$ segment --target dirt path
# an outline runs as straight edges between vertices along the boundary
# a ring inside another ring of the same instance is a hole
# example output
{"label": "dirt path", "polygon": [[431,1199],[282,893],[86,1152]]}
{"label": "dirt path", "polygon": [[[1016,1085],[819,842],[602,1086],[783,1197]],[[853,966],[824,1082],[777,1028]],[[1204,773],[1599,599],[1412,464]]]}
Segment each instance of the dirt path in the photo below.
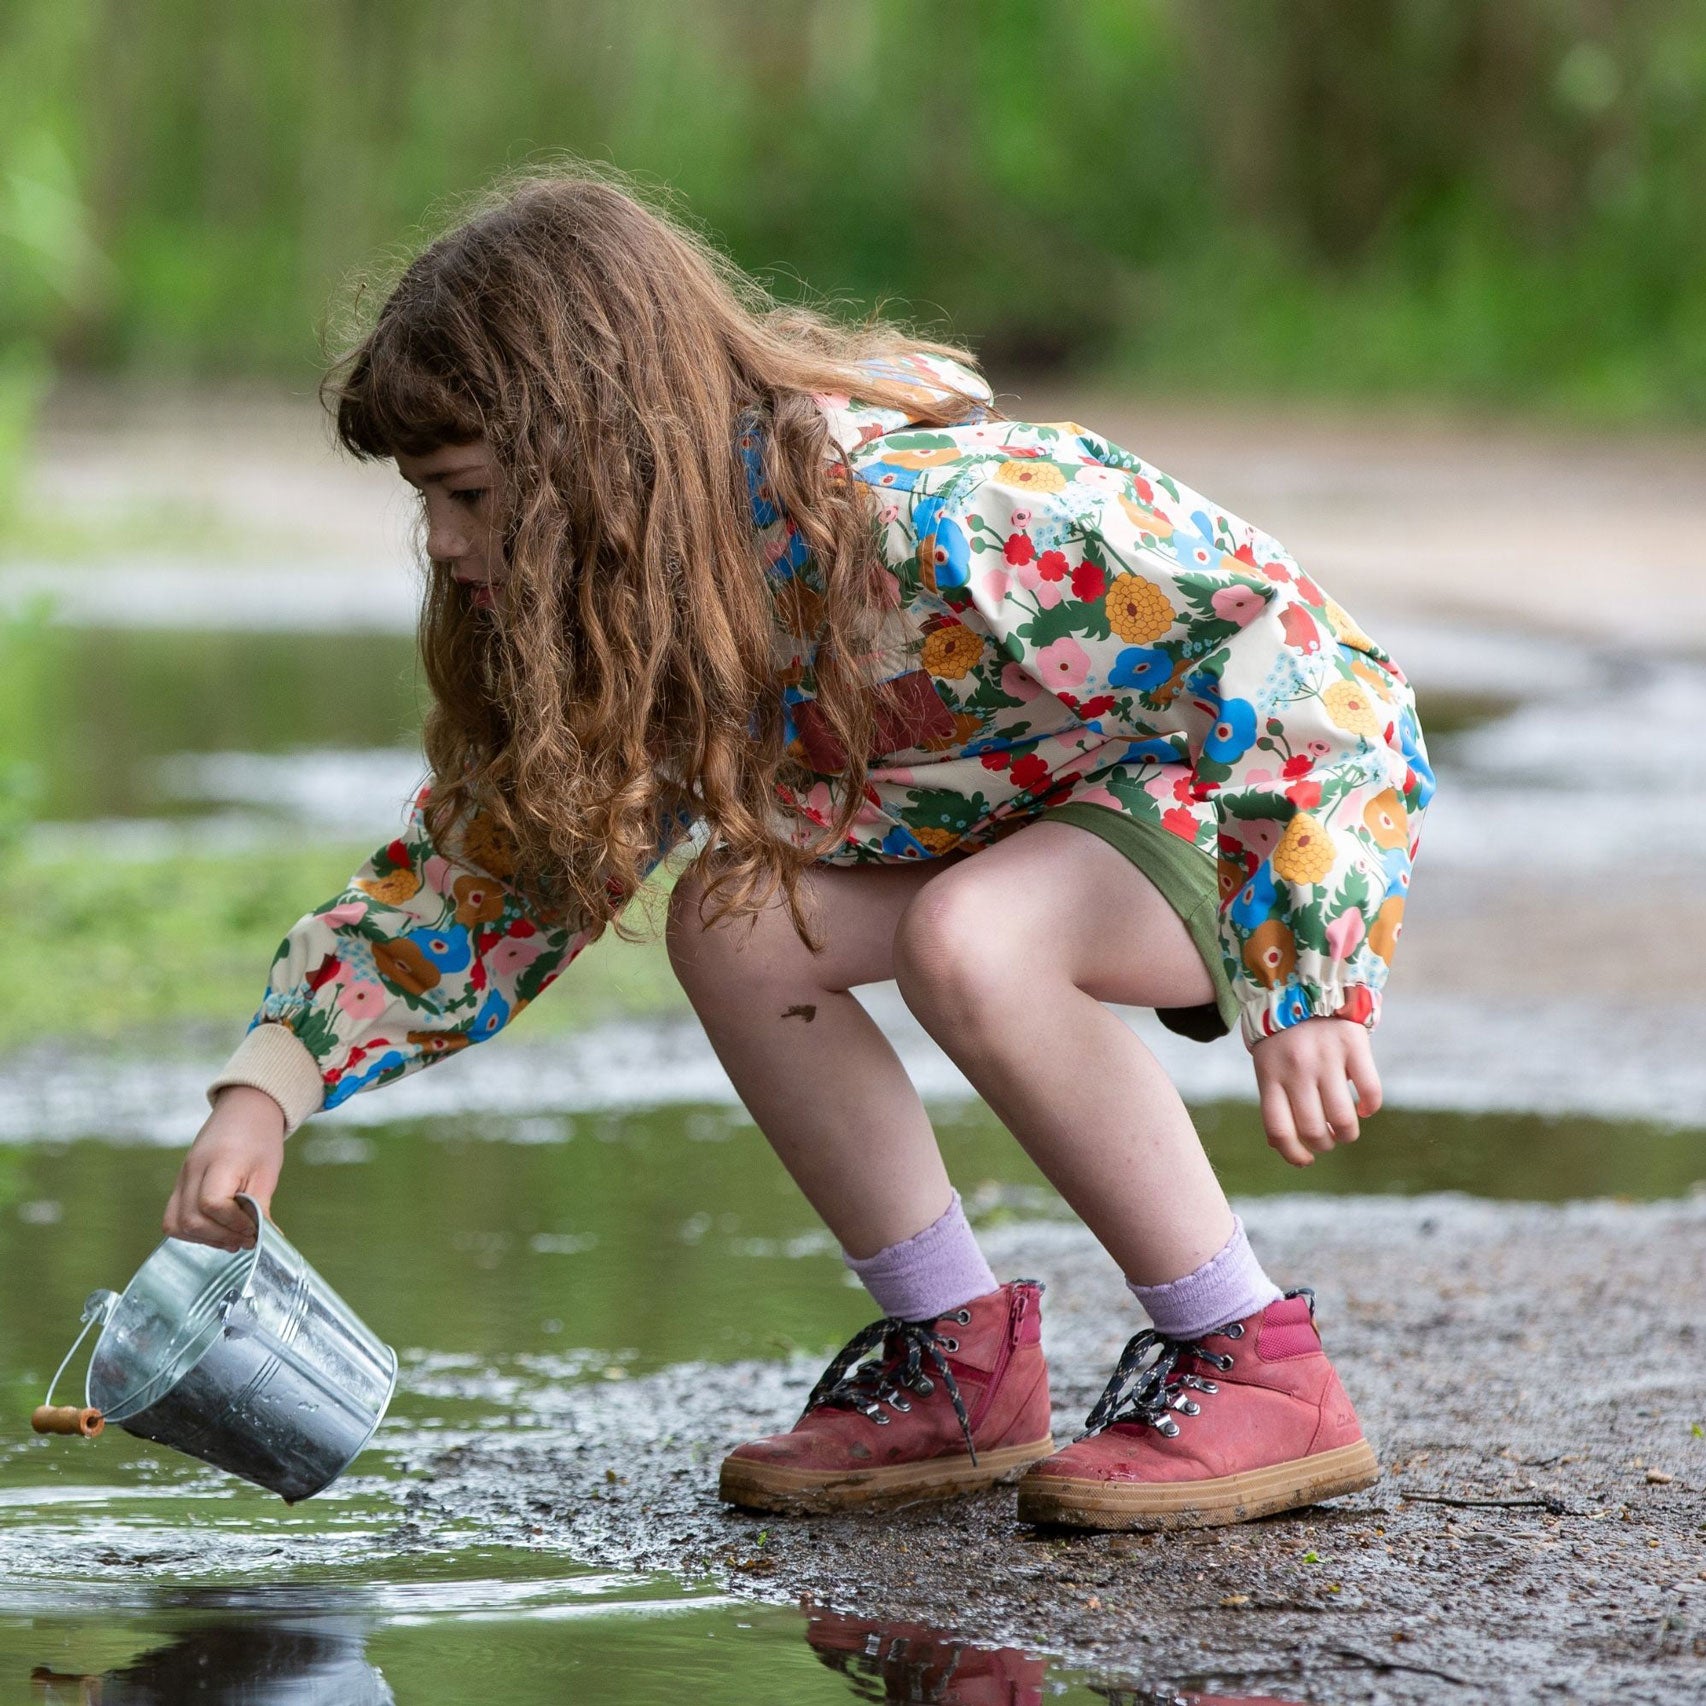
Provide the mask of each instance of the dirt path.
{"label": "dirt path", "polygon": [[[729,1514],[714,1501],[715,1463],[733,1442],[788,1422],[815,1367],[691,1366],[617,1388],[577,1388],[543,1425],[430,1460],[413,1511],[423,1528],[478,1521],[496,1538],[563,1537],[592,1562],[718,1573],[751,1596],[853,1607],[867,1620],[932,1624],[986,1644],[1025,1643],[1135,1684],[1350,1702],[1706,1699],[1706,1345],[1706,1199],[1663,1205],[1508,1206],[1437,1196],[1418,1200],[1273,1198],[1243,1205],[1257,1246],[1276,1276],[1317,1288],[1325,1336],[1388,1472],[1378,1488],[1334,1505],[1247,1525],[1164,1537],[1062,1535],[1019,1528],[1008,1491],[879,1517],[791,1520]],[[1057,1436],[1070,1438],[1135,1322],[1109,1263],[1078,1228],[1017,1226],[986,1237],[999,1270],[1045,1277],[1044,1328],[1054,1374]]]}

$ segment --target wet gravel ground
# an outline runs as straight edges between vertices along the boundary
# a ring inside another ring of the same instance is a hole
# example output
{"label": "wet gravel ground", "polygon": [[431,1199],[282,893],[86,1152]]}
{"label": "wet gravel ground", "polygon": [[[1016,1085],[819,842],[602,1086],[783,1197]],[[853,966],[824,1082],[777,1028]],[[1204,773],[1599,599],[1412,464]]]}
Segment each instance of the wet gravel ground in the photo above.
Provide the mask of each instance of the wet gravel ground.
{"label": "wet gravel ground", "polygon": [[[406,1530],[480,1525],[492,1539],[568,1547],[592,1562],[718,1575],[736,1592],[767,1600],[807,1599],[877,1619],[933,1624],[986,1644],[1019,1643],[1106,1674],[1112,1699],[1150,1699],[1133,1688],[1200,1688],[1226,1695],[1336,1702],[1706,1700],[1706,1196],[1664,1204],[1508,1205],[1437,1195],[1411,1200],[1280,1198],[1242,1205],[1253,1238],[1276,1279],[1315,1286],[1325,1338],[1387,1471],[1369,1493],[1240,1527],[1159,1536],[1046,1534],[1016,1524],[1010,1490],[864,1517],[776,1519],[728,1513],[714,1498],[716,1461],[732,1444],[790,1421],[814,1369],[806,1363],[694,1365],[630,1383],[562,1388],[519,1430],[421,1459]],[[1057,1437],[1070,1437],[1136,1322],[1108,1261],[1077,1226],[1020,1224],[986,1235],[997,1270],[1045,1278],[1044,1330],[1055,1381]]]}

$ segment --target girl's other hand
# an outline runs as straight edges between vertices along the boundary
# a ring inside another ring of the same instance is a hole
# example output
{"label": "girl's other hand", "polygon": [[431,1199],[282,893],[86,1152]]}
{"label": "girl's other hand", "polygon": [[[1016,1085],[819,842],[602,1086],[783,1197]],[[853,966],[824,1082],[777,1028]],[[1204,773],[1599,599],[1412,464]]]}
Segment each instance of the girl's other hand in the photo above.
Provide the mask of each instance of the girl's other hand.
{"label": "girl's other hand", "polygon": [[1264,1124],[1269,1144],[1291,1165],[1306,1166],[1340,1142],[1354,1142],[1359,1135],[1359,1118],[1378,1112],[1383,1097],[1368,1032],[1363,1025],[1334,1018],[1313,1018],[1257,1043],[1252,1051]]}
{"label": "girl's other hand", "polygon": [[250,1194],[267,1210],[284,1162],[285,1118],[278,1104],[261,1090],[239,1085],[222,1089],[185,1159],[162,1222],[168,1236],[234,1251],[254,1245],[256,1228],[251,1214],[235,1197],[240,1191]]}

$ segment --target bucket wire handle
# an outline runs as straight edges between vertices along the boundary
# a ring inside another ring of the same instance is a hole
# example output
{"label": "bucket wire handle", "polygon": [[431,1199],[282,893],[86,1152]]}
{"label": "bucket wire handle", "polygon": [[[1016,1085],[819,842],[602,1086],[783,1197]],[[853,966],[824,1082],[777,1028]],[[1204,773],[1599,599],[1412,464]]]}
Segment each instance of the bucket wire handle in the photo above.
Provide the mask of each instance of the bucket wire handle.
{"label": "bucket wire handle", "polygon": [[35,1432],[45,1434],[73,1434],[88,1438],[98,1437],[105,1428],[105,1419],[100,1409],[90,1406],[54,1405],[52,1399],[55,1388],[92,1327],[108,1320],[118,1299],[116,1293],[103,1290],[92,1293],[86,1302],[82,1314],[82,1327],[51,1379],[43,1403],[32,1412],[31,1425]]}

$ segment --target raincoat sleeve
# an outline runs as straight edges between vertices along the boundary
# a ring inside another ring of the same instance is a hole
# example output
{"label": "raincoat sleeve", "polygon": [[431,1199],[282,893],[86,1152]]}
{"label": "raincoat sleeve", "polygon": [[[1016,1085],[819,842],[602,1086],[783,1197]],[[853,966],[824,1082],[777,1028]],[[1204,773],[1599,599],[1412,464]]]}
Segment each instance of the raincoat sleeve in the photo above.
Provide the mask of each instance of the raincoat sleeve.
{"label": "raincoat sleeve", "polygon": [[1415,721],[1413,695],[1398,668],[1272,539],[1089,434],[1082,465],[1064,448],[1047,460],[1008,460],[951,497],[938,523],[964,530],[962,539],[920,540],[937,561],[963,559],[972,605],[1020,667],[1089,716],[1090,727],[1128,742],[1118,757],[1152,776],[1169,776],[1188,839],[1206,816],[1216,834],[1222,959],[1238,999],[1247,1046],[1312,1017],[1336,1016],[1373,1027],[1403,911],[1416,833],[1433,784]]}
{"label": "raincoat sleeve", "polygon": [[489,820],[477,814],[459,826],[451,849],[434,845],[425,825],[427,790],[414,801],[404,833],[371,856],[337,897],[299,920],[277,950],[263,1002],[241,1044],[207,1094],[239,1083],[261,1089],[280,1103],[290,1132],[319,1109],[335,1107],[359,1091],[389,1082],[493,1036],[552,982],[596,934],[540,912],[505,878],[514,869],[510,849]]}

